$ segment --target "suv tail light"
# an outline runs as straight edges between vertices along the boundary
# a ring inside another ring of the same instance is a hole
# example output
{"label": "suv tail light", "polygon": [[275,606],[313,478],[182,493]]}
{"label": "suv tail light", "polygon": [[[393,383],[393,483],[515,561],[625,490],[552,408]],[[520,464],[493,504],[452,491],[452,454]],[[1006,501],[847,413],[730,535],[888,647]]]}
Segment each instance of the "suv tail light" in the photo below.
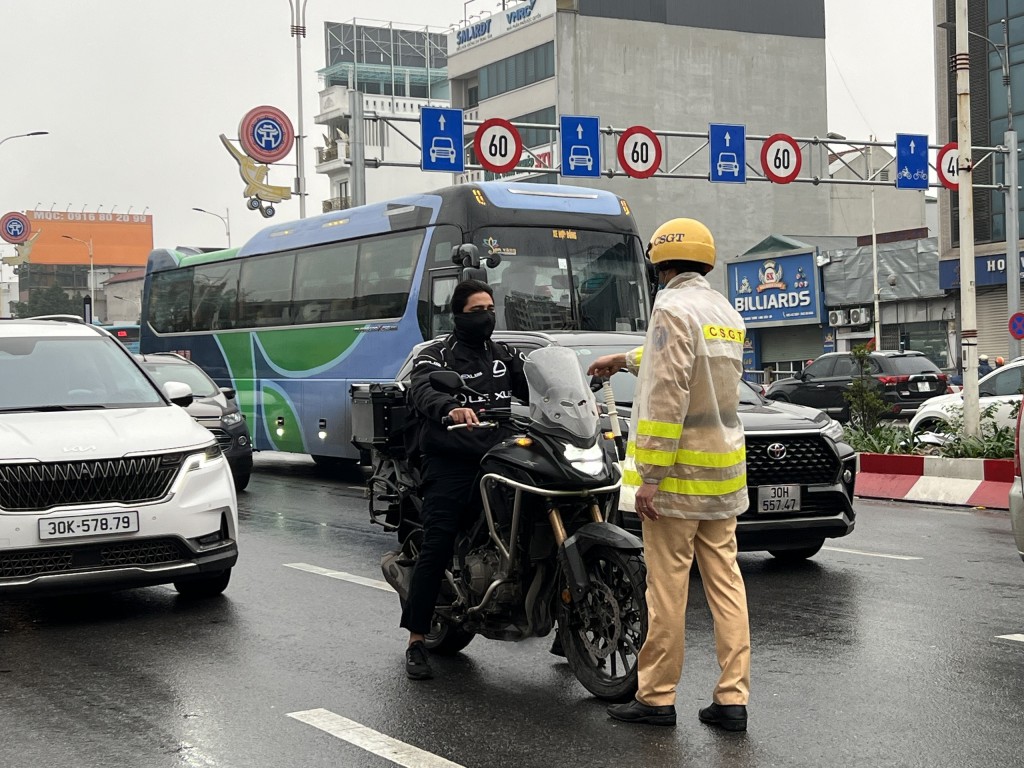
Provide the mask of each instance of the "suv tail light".
{"label": "suv tail light", "polygon": [[904,383],[908,383],[911,378],[907,375],[901,375],[897,376],[882,376],[878,377],[879,382],[887,386],[891,386]]}

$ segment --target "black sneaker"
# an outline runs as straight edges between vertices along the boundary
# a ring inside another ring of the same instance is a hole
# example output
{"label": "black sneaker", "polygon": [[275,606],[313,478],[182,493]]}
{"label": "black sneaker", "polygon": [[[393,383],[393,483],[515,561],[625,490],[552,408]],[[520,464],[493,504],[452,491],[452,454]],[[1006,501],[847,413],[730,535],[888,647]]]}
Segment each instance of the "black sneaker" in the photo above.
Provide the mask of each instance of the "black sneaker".
{"label": "black sneaker", "polygon": [[729,731],[747,731],[747,711],[745,705],[721,705],[713,703],[709,706],[699,710],[699,719],[702,723],[718,726]]}
{"label": "black sneaker", "polygon": [[407,675],[411,680],[425,680],[433,678],[433,673],[429,661],[427,649],[422,641],[415,641],[407,647],[405,657],[406,661],[405,663]]}

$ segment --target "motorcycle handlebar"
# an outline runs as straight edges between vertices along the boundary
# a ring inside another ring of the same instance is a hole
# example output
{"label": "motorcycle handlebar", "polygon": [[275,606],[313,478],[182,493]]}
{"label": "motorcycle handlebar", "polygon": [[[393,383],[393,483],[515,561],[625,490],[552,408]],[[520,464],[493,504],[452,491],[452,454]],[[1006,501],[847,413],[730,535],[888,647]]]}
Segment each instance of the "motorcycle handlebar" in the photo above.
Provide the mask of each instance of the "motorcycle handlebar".
{"label": "motorcycle handlebar", "polygon": [[496,422],[488,421],[484,421],[473,425],[463,423],[459,424],[454,424],[447,427],[448,432],[460,429],[467,429],[471,428],[476,429],[495,429],[500,425]]}

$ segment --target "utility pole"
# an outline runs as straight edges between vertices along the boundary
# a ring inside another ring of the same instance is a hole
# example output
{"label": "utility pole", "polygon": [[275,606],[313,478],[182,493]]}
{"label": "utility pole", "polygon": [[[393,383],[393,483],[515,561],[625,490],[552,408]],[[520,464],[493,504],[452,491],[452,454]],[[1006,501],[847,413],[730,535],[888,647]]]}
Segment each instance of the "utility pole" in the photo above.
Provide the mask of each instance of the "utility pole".
{"label": "utility pole", "polygon": [[289,0],[292,17],[291,34],[296,40],[297,111],[297,131],[295,139],[297,172],[295,183],[295,192],[299,199],[299,219],[305,218],[306,201],[304,155],[304,138],[303,115],[301,43],[306,34],[305,18],[306,4],[307,0]]}
{"label": "utility pole", "polygon": [[[963,367],[963,396],[964,432],[967,437],[980,437],[980,414],[979,397],[975,269],[973,189],[971,139],[969,30],[968,0],[955,0],[955,52],[953,64],[956,75],[957,112],[958,176],[961,319],[962,328],[961,335]],[[1019,267],[1013,271],[1019,286]],[[1008,276],[1011,254],[1007,254]],[[1019,260],[1014,257],[1015,267]],[[1014,243],[1014,256],[1017,249]]]}

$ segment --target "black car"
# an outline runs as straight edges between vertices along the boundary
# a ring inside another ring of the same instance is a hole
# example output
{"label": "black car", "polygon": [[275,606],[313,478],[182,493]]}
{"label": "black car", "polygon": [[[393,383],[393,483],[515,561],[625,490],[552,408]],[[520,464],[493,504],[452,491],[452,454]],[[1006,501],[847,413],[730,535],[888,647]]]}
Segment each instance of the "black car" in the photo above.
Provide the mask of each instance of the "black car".
{"label": "black car", "polygon": [[[855,472],[855,452],[843,440],[842,426],[818,410],[766,400],[756,388],[742,381],[740,392],[740,414],[746,437],[749,508],[738,518],[737,537],[740,551],[768,551],[775,557],[787,560],[805,559],[817,553],[826,539],[851,534],[856,520],[852,502]],[[494,333],[494,339],[508,342],[526,354],[542,346],[558,345],[573,348],[584,371],[599,356],[627,351],[645,343],[643,333],[556,332],[524,332],[502,331]],[[636,380],[630,373],[619,372],[611,381],[624,433],[627,433]],[[619,524],[641,536],[639,518],[627,509]],[[398,373],[397,380],[404,380],[409,374],[415,349]]]}
{"label": "black car", "polygon": [[[949,391],[947,376],[920,351],[877,351],[868,354],[866,374],[876,382],[880,394],[890,407],[887,417],[900,419],[912,417],[924,401]],[[843,396],[860,372],[851,353],[828,353],[818,358],[794,378],[781,379],[771,384],[765,396],[772,400],[803,405],[822,410],[841,422],[850,421],[850,406]]]}
{"label": "black car", "polygon": [[212,432],[230,465],[236,490],[241,491],[249,484],[253,464],[251,440],[247,425],[235,401],[235,390],[228,388],[220,387],[197,365],[176,353],[154,353],[135,355],[142,366],[161,387],[168,381],[178,381],[189,385],[193,394],[193,403],[185,410],[200,424]]}

